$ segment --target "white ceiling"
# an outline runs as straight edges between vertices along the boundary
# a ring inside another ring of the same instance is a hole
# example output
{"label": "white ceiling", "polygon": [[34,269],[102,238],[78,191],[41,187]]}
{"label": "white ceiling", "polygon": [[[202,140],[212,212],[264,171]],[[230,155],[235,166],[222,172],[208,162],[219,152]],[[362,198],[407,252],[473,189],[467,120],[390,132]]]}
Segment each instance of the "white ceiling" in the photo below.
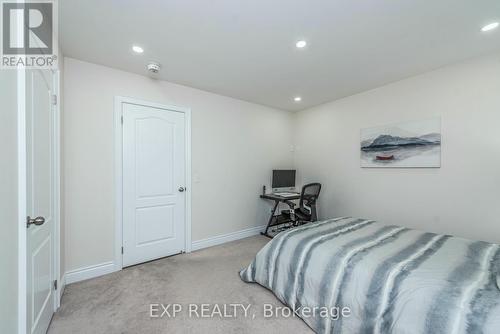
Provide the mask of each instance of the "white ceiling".
{"label": "white ceiling", "polygon": [[[62,0],[60,6],[60,30],[63,53],[67,56],[146,75],[145,64],[154,59],[162,64],[161,79],[285,110],[299,110],[373,88],[458,61],[500,49],[500,29],[486,33],[479,31],[483,25],[500,20],[500,0],[494,0],[269,0],[147,0]],[[295,49],[295,41],[303,38],[309,43],[305,49]],[[142,55],[133,54],[131,44],[138,44],[146,50]],[[293,102],[293,96],[302,96],[302,103]]]}

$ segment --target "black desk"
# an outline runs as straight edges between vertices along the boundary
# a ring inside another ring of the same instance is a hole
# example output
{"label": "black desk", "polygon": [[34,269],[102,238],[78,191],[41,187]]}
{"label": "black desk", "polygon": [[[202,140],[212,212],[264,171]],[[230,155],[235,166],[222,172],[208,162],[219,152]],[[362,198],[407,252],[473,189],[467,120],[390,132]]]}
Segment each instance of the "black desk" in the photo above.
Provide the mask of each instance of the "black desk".
{"label": "black desk", "polygon": [[291,201],[300,199],[300,194],[298,193],[294,196],[290,196],[284,197],[271,193],[267,194],[260,195],[260,198],[268,200],[274,201],[274,205],[268,223],[266,227],[265,232],[261,232],[261,234],[266,236],[272,238],[273,236],[269,234],[269,227],[285,224],[291,222],[291,220],[280,220],[280,216],[274,216],[280,202],[286,203],[287,201]]}

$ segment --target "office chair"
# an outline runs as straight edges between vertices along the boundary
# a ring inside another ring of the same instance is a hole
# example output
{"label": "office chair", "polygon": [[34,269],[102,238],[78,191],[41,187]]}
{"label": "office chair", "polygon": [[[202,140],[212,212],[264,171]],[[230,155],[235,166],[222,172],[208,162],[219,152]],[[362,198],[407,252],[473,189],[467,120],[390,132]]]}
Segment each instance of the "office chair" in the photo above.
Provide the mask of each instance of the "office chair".
{"label": "office chair", "polygon": [[321,183],[312,183],[303,186],[299,203],[299,207],[295,209],[296,204],[291,201],[284,201],[289,205],[291,210],[283,210],[282,213],[285,217],[289,217],[293,222],[294,220],[294,225],[300,225],[306,222],[312,222],[317,221],[317,217],[316,202],[319,196],[321,189]]}

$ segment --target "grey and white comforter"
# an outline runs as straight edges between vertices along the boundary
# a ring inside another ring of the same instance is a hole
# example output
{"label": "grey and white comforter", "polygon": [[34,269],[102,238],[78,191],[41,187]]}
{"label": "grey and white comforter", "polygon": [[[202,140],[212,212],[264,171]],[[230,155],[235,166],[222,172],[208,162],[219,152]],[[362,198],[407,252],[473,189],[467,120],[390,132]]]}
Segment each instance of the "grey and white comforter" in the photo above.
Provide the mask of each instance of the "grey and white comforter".
{"label": "grey and white comforter", "polygon": [[[388,226],[369,220],[349,218],[339,218],[307,225],[280,233],[261,250],[249,267],[239,273],[245,282],[256,282],[273,291],[278,298],[297,312],[310,327],[318,333],[500,333],[500,288],[497,282],[500,272],[500,246],[495,244],[424,232],[396,226]],[[325,308],[330,309],[348,307],[351,312],[350,316],[338,318],[317,313],[304,316],[300,310],[306,308],[312,309]]]}

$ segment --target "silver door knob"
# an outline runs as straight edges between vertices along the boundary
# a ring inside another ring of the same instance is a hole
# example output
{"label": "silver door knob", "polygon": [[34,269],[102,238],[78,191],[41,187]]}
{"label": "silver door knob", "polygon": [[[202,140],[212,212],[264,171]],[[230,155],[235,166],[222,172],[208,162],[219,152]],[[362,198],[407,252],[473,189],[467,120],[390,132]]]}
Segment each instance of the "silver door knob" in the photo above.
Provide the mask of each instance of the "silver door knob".
{"label": "silver door knob", "polygon": [[45,222],[45,218],[40,216],[35,218],[31,218],[29,215],[27,218],[27,228],[31,227],[30,226],[30,225],[34,225],[39,226],[44,224]]}
{"label": "silver door knob", "polygon": [[185,188],[183,187],[179,187],[178,191],[180,192],[184,192],[185,190]]}

